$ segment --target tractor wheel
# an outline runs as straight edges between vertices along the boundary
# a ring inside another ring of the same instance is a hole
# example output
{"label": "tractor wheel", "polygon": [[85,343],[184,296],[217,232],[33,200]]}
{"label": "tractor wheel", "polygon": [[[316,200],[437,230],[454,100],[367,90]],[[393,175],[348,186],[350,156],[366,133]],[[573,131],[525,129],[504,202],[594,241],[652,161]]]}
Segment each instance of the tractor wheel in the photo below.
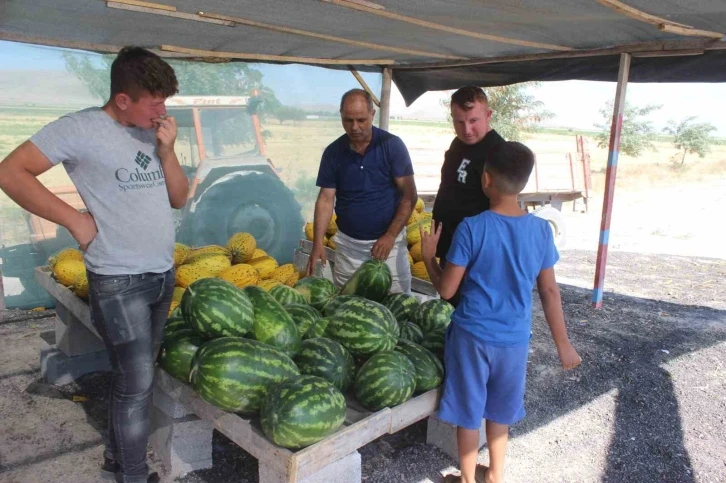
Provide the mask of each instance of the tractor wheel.
{"label": "tractor wheel", "polygon": [[182,220],[177,236],[179,242],[192,246],[200,246],[214,244],[224,246],[232,235],[239,232],[247,232],[253,235],[257,241],[257,246],[278,260],[280,264],[291,262],[294,251],[303,235],[304,221],[301,214],[301,207],[292,193],[279,178],[265,174],[242,172],[225,176],[205,190],[195,202],[193,208]]}
{"label": "tractor wheel", "polygon": [[558,210],[550,206],[544,206],[537,209],[533,212],[534,215],[547,220],[552,230],[556,248],[560,249],[564,248],[566,241],[566,225],[564,215]]}

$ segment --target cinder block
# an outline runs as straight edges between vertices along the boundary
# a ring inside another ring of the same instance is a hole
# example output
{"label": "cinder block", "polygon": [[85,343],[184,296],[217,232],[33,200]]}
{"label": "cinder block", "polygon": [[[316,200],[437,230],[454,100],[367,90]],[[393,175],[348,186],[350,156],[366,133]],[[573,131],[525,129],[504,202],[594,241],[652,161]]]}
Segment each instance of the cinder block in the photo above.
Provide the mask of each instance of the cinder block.
{"label": "cinder block", "polygon": [[156,383],[153,390],[153,404],[164,413],[173,419],[177,419],[194,414],[192,410],[187,407],[176,400],[163,389],[158,383]]}
{"label": "cinder block", "polygon": [[[75,317],[70,313],[63,319],[57,316],[55,329],[56,343],[58,349],[67,356],[72,357],[98,352],[106,350],[104,343],[97,335],[92,332]],[[61,310],[59,305],[58,310]]]}
{"label": "cinder block", "polygon": [[55,344],[55,331],[48,331],[41,334],[40,360],[41,370],[41,375],[46,382],[56,385],[63,385],[71,382],[83,375],[88,373],[100,371],[111,371],[111,365],[106,351],[100,351],[73,357],[69,357],[61,352]]}
{"label": "cinder block", "polygon": [[[361,464],[361,458],[360,453],[356,451],[335,462],[330,464],[313,474],[295,481],[295,483],[361,483],[362,479]],[[265,466],[260,464],[258,473],[259,475],[259,483],[290,483],[287,474],[280,474]]]}
{"label": "cinder block", "polygon": [[195,416],[188,416],[177,419],[173,419],[156,407],[151,406],[151,416],[152,432],[150,438],[151,445],[167,470],[170,478],[174,479],[196,470],[212,468],[212,443],[213,427],[211,423],[200,419]]}
{"label": "cinder block", "polygon": [[[427,443],[437,447],[453,458],[458,460],[457,427],[445,422],[434,416],[430,416],[427,425]],[[485,445],[486,441],[485,421],[483,419],[479,431],[479,449]]]}

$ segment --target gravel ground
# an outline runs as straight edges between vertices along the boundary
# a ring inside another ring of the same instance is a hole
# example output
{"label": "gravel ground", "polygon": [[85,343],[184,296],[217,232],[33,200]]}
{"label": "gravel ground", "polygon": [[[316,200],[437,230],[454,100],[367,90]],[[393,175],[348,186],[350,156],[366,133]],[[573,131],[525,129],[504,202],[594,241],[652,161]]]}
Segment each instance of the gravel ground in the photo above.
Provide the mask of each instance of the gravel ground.
{"label": "gravel ground", "polygon": [[[610,253],[604,309],[592,310],[588,288],[592,281],[595,253],[584,251],[564,251],[558,270],[570,336],[585,361],[579,369],[566,373],[561,370],[537,300],[535,306],[526,403],[527,418],[512,428],[506,475],[508,482],[725,482],[726,476],[726,291],[721,282],[726,279],[726,262],[721,260],[622,253]],[[97,482],[97,466],[101,458],[108,374],[93,373],[65,386],[56,387],[43,383],[38,372],[39,333],[53,328],[53,313],[8,311],[0,318],[0,459],[0,482]],[[436,482],[457,463],[436,448],[426,445],[426,422],[420,422],[398,433],[381,438],[360,449],[365,483],[401,482]],[[188,483],[257,482],[257,461],[215,431],[212,469],[191,473],[176,481]],[[153,468],[163,470],[153,454],[149,454]],[[486,463],[487,451],[483,448],[479,458]],[[74,402],[74,396],[84,396],[87,400]]]}

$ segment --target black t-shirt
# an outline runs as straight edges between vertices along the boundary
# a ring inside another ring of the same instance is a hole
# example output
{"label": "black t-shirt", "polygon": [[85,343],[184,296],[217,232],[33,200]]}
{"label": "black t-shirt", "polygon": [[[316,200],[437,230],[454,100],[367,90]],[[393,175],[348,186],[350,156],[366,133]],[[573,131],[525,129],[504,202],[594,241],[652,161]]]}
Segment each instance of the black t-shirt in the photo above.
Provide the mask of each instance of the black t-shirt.
{"label": "black t-shirt", "polygon": [[437,256],[444,259],[450,247],[454,233],[460,222],[466,217],[473,216],[489,209],[490,201],[482,191],[481,179],[486,158],[494,147],[506,141],[495,131],[491,129],[481,141],[473,145],[466,145],[456,137],[445,154],[445,159],[441,171],[441,182],[435,201],[433,211],[434,221],[442,223],[442,231],[437,248]]}

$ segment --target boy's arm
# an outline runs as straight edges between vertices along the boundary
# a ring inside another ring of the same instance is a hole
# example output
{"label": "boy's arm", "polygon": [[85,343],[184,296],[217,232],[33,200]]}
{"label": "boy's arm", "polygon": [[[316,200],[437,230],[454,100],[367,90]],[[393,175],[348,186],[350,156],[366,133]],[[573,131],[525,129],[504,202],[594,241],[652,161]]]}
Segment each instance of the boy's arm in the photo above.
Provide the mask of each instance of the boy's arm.
{"label": "boy's arm", "polygon": [[564,369],[571,369],[578,366],[582,360],[570,342],[567,332],[565,324],[560,292],[556,282],[554,268],[550,267],[541,271],[538,276],[537,281],[537,286],[544,312],[545,318],[548,324],[560,358],[562,365]]}
{"label": "boy's arm", "polygon": [[462,267],[448,262],[443,271],[434,256],[423,259],[432,284],[443,299],[447,300],[453,297],[456,293],[465,275],[466,267]]}

